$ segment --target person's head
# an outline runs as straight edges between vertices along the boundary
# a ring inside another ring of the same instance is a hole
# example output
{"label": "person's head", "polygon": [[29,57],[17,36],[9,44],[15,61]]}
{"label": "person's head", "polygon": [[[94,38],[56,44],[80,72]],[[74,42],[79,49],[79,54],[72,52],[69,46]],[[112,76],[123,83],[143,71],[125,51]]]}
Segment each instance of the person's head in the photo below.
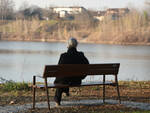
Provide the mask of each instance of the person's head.
{"label": "person's head", "polygon": [[78,44],[77,40],[74,38],[72,37],[68,39],[68,46],[66,47],[71,48],[76,48]]}

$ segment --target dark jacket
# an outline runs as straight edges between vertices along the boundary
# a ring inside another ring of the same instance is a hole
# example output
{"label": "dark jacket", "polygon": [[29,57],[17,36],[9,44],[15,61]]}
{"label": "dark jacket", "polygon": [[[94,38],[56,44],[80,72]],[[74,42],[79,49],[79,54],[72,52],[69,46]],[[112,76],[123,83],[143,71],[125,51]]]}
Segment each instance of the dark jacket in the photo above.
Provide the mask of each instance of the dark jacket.
{"label": "dark jacket", "polygon": [[[58,64],[89,64],[89,62],[87,58],[85,57],[83,52],[79,52],[75,49],[77,48],[71,48],[65,53],[61,54]],[[85,78],[87,76],[83,75],[82,77],[56,77],[55,81],[54,82],[55,84],[58,83],[73,85],[74,84],[81,84],[81,80]]]}

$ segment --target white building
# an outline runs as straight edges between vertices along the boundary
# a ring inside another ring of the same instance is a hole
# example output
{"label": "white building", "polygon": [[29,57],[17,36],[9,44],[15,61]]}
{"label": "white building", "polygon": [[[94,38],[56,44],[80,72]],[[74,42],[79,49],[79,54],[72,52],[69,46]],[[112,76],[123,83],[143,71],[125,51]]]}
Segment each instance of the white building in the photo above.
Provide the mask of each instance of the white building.
{"label": "white building", "polygon": [[55,13],[59,14],[59,17],[66,17],[69,13],[69,15],[72,14],[78,14],[83,12],[87,10],[83,7],[51,7],[50,9]]}
{"label": "white building", "polygon": [[100,21],[103,21],[105,17],[103,16],[94,16],[94,18]]}
{"label": "white building", "polygon": [[69,14],[65,11],[63,10],[59,12],[57,13],[59,13],[59,17],[65,17]]}

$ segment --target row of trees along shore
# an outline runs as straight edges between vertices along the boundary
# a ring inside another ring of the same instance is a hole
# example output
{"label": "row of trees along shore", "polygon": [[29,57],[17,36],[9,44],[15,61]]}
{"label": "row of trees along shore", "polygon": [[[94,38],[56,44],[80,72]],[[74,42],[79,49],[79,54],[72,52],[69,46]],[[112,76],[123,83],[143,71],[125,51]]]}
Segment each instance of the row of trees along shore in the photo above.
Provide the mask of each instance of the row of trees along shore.
{"label": "row of trees along shore", "polygon": [[[30,6],[26,4],[28,3],[23,3],[23,4],[19,10],[15,11],[14,9],[15,3],[11,0],[0,0],[0,39],[3,40],[9,40],[32,41],[64,41],[70,37],[71,36],[75,37],[79,40],[83,42],[101,43],[118,44],[145,44],[150,45],[150,16],[148,12],[150,11],[150,7],[149,9],[150,3],[146,3],[144,4],[148,7],[142,11],[138,11],[134,8],[130,8],[130,12],[127,14],[115,20],[110,19],[106,16],[103,21],[99,22],[94,19],[91,13],[93,11],[89,10],[85,13],[86,12],[79,14],[74,15],[74,19],[73,20],[69,20],[58,18],[56,14],[52,13],[48,8],[41,8],[34,6]],[[49,20],[45,20],[41,17],[49,17]]]}

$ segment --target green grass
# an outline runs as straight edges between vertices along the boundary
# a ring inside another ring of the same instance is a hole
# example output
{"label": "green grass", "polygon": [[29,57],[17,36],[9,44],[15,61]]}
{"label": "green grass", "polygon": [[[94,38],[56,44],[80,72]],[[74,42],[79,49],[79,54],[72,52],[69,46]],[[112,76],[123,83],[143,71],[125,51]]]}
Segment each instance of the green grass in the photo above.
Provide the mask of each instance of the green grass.
{"label": "green grass", "polygon": [[22,82],[17,82],[19,83],[12,81],[8,81],[8,82],[1,84],[0,85],[0,90],[3,91],[15,91],[28,90],[30,89],[28,85],[28,83]]}
{"label": "green grass", "polygon": [[[132,112],[128,112],[131,113],[150,113],[150,111],[134,111]],[[122,111],[122,113],[123,113],[123,112]]]}

